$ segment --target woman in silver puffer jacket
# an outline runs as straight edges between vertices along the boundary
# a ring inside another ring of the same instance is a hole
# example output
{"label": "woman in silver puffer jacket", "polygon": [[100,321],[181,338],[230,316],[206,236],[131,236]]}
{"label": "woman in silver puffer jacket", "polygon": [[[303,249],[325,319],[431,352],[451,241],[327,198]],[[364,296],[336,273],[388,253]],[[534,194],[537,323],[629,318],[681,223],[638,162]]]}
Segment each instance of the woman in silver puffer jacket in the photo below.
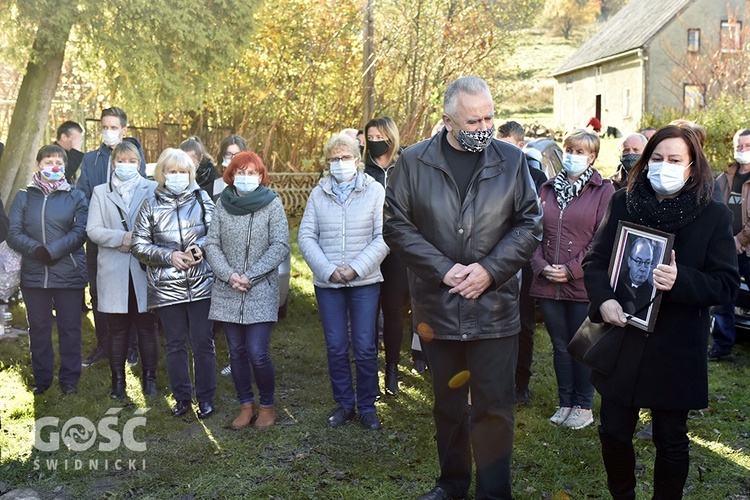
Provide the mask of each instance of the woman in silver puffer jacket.
{"label": "woman in silver puffer jacket", "polygon": [[182,416],[190,409],[193,393],[187,348],[188,335],[193,356],[193,370],[195,377],[195,395],[198,402],[198,418],[207,418],[213,414],[213,399],[216,387],[215,358],[212,323],[208,318],[214,276],[209,264],[202,258],[205,240],[215,207],[210,198],[195,182],[195,166],[185,151],[169,148],[160,155],[153,177],[159,184],[155,191],[155,196],[142,207],[135,225],[131,253],[147,266],[148,292],[148,310],[156,310],[164,328],[167,366],[171,387],[176,403],[172,410],[172,416]]}

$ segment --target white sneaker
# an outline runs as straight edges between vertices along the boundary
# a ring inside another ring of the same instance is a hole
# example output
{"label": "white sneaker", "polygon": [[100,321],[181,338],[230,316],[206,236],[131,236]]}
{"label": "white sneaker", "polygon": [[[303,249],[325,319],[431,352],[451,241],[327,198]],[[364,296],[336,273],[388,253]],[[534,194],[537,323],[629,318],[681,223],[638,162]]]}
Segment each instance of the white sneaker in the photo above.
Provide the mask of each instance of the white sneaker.
{"label": "white sneaker", "polygon": [[231,365],[228,365],[222,369],[220,373],[223,376],[227,376],[231,375]]}
{"label": "white sneaker", "polygon": [[591,409],[583,409],[576,405],[570,412],[569,414],[562,424],[567,427],[575,430],[584,428],[593,423],[593,413]]}
{"label": "white sneaker", "polygon": [[567,418],[572,411],[572,407],[558,407],[556,413],[548,420],[552,423],[558,425],[562,424]]}

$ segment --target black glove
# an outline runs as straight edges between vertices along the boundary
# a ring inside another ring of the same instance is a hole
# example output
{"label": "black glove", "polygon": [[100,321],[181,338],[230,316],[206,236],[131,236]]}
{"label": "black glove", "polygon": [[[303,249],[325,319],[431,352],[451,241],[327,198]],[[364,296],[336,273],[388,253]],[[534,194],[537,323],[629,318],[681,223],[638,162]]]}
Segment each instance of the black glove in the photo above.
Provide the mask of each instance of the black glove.
{"label": "black glove", "polygon": [[55,263],[54,262],[50,254],[44,246],[40,246],[35,249],[33,254],[36,259],[47,265],[51,265]]}

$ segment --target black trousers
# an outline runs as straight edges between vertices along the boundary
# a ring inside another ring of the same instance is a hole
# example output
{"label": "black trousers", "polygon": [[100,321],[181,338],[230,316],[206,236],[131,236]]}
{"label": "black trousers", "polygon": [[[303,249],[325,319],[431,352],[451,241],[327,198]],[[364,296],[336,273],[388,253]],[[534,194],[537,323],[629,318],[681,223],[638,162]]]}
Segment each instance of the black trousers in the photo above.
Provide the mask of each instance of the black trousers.
{"label": "black trousers", "polygon": [[[440,467],[440,474],[436,482],[452,496],[461,497],[467,495],[471,481],[471,456],[472,450],[476,467],[475,499],[512,498],[510,474],[510,467],[513,444],[515,399],[513,374],[515,369],[518,337],[514,335],[509,337],[470,341],[434,340],[422,343],[430,363],[435,401],[433,410]],[[472,395],[472,407],[468,406],[469,387]],[[469,376],[468,381],[461,381],[465,374]]]}
{"label": "black trousers", "polygon": [[[599,432],[609,491],[615,500],[636,498],[635,456],[632,438],[637,424],[640,409],[621,405],[602,395]],[[682,492],[687,478],[689,467],[689,440],[687,434],[687,422],[688,410],[665,410],[651,409],[653,428],[653,441],[656,448],[656,456],[654,468],[654,499],[682,499]]]}
{"label": "black trousers", "polygon": [[521,330],[519,335],[517,364],[515,374],[515,384],[517,389],[525,389],[529,387],[530,378],[532,374],[531,370],[533,353],[535,320],[535,298],[530,296],[530,290],[533,277],[533,272],[530,265],[526,264],[522,269],[522,275],[519,312],[520,314]]}
{"label": "black trousers", "polygon": [[403,323],[403,314],[405,305],[408,304],[409,292],[406,265],[393,253],[389,253],[380,266],[384,281],[381,284],[379,302],[383,315],[383,338],[386,363],[399,363],[404,330]]}
{"label": "black trousers", "polygon": [[123,371],[130,343],[131,329],[134,329],[137,335],[143,372],[150,371],[155,372],[158,362],[158,316],[152,312],[138,312],[138,306],[132,280],[131,278],[129,284],[128,314],[106,313],[108,324],[108,342],[110,366],[112,371]]}

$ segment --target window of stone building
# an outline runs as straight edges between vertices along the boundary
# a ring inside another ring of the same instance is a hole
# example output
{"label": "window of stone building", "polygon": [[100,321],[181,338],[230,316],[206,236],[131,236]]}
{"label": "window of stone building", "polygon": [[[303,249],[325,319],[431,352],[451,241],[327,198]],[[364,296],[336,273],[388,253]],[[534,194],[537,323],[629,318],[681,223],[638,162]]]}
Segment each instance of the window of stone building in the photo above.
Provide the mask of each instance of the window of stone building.
{"label": "window of stone building", "polygon": [[738,21],[721,21],[720,40],[721,52],[735,52],[741,50],[741,37],[742,23]]}
{"label": "window of stone building", "polygon": [[684,84],[683,89],[683,105],[686,110],[701,108],[705,105],[704,92],[704,85]]}
{"label": "window of stone building", "polygon": [[700,29],[688,29],[688,37],[687,50],[690,52],[699,52],[700,48]]}
{"label": "window of stone building", "polygon": [[631,95],[630,88],[625,87],[623,91],[622,117],[627,118],[631,116]]}
{"label": "window of stone building", "polygon": [[595,67],[595,80],[598,82],[602,81],[602,67],[603,66],[599,65]]}
{"label": "window of stone building", "polygon": [[572,87],[573,82],[573,78],[572,74],[570,74],[566,76],[566,89],[571,89]]}

